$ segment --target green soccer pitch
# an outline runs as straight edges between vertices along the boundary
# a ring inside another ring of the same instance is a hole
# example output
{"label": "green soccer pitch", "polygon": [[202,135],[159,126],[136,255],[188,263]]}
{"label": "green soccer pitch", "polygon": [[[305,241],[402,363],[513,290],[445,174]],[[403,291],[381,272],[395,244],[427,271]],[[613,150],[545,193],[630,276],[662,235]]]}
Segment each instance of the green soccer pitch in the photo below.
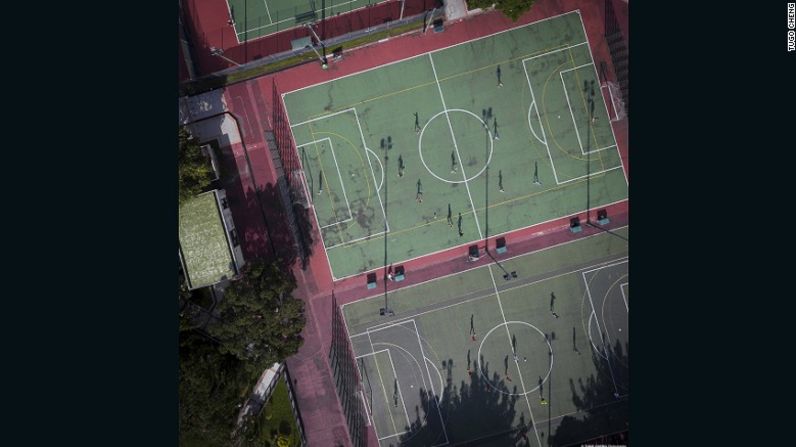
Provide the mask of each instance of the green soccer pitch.
{"label": "green soccer pitch", "polygon": [[627,181],[592,56],[579,12],[570,13],[283,94],[283,98],[302,165],[307,195],[311,200],[334,278],[338,279],[450,248],[582,212],[588,208],[610,205],[627,199]]}
{"label": "green soccer pitch", "polygon": [[386,319],[378,314],[385,301],[382,294],[347,304],[342,309],[361,380],[360,395],[381,446],[423,446],[464,445],[497,446],[515,445],[524,436],[528,446],[569,445],[626,429],[629,415],[629,325],[628,227],[619,228],[614,234],[602,233],[504,261],[505,268],[518,272],[518,279],[506,282],[492,264],[390,292],[389,299],[396,316]]}

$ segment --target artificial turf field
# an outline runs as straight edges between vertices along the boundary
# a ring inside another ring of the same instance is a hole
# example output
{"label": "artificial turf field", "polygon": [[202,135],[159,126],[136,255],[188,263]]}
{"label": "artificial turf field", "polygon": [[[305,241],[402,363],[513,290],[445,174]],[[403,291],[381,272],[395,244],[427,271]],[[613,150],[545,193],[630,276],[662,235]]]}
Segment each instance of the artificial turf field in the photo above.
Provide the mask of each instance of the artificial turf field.
{"label": "artificial turf field", "polygon": [[281,95],[302,165],[307,195],[310,199],[335,280],[504,233],[626,200],[627,182],[611,125],[602,89],[578,10],[572,12]]}
{"label": "artificial turf field", "polygon": [[[239,43],[268,35],[297,26],[320,20],[322,13],[322,0],[226,0],[231,16],[234,20],[234,28]],[[375,4],[385,0],[327,0],[325,4],[326,16],[330,17]]]}
{"label": "artificial turf field", "polygon": [[551,248],[519,256],[503,262],[505,269],[518,272],[518,279],[504,282],[499,268],[490,265],[390,292],[387,298],[396,316],[386,319],[378,314],[384,304],[383,294],[344,305],[343,313],[362,381],[361,396],[381,445],[437,446],[464,443],[482,446],[528,445],[567,445],[627,429],[629,392],[628,369],[629,311],[628,226],[611,233],[601,233]]}

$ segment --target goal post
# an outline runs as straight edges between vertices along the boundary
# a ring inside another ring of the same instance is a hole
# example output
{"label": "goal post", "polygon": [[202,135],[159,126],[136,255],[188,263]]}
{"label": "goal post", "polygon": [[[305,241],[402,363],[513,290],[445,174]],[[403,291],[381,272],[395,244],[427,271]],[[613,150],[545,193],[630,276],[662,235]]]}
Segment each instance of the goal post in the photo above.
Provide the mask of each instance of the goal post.
{"label": "goal post", "polygon": [[612,122],[618,121],[626,117],[626,113],[620,87],[617,83],[610,81],[606,81],[601,84],[601,90],[605,91],[604,97],[606,100],[606,105],[609,113],[609,117]]}

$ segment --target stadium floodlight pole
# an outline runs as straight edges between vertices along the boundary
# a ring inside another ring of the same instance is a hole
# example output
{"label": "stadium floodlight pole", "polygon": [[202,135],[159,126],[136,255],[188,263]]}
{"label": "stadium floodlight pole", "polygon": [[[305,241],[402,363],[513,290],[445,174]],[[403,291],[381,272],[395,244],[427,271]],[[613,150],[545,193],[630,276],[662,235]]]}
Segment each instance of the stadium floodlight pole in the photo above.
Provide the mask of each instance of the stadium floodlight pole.
{"label": "stadium floodlight pole", "polygon": [[310,46],[317,56],[321,63],[323,69],[328,69],[328,61],[325,54],[325,46],[321,38],[317,34],[310,23],[305,24],[305,25],[321,46],[322,52],[323,50],[323,55],[318,52],[314,45],[310,45]]}
{"label": "stadium floodlight pole", "polygon": [[486,162],[485,171],[485,222],[484,245],[485,251],[489,254],[488,239],[488,222],[489,204],[488,200],[489,196],[488,192],[489,190],[489,140],[490,140],[488,119],[489,121],[489,114],[486,109],[482,109],[482,115],[484,119],[485,131],[485,164]]}
{"label": "stadium floodlight pole", "polygon": [[210,47],[210,54],[214,56],[217,56],[237,66],[241,66],[241,64],[223,55],[224,52],[223,49],[214,47]]}
{"label": "stadium floodlight pole", "polygon": [[385,194],[384,207],[384,225],[383,229],[384,239],[384,270],[383,274],[384,288],[384,307],[383,311],[385,316],[393,316],[394,312],[390,308],[388,302],[388,282],[390,279],[391,272],[388,271],[387,230],[388,230],[387,223],[388,197],[388,176],[386,171],[388,164],[388,151],[390,146],[387,144],[383,144],[384,150],[384,190]]}

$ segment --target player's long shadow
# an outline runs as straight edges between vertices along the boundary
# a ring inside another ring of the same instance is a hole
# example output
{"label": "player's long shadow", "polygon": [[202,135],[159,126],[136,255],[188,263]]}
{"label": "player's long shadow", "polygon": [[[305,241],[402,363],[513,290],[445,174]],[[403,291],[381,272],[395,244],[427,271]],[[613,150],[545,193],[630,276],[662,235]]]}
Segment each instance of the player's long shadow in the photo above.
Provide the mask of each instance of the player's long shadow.
{"label": "player's long shadow", "polygon": [[[466,365],[455,365],[447,370],[447,383],[439,400],[439,409],[443,419],[448,439],[451,444],[477,440],[476,446],[496,446],[515,445],[515,441],[525,436],[528,430],[525,415],[521,415],[519,423],[515,425],[514,420],[516,416],[515,405],[520,396],[505,394],[494,389],[484,378],[490,375],[489,364],[484,362],[482,357],[483,376],[476,370],[457,386],[452,377],[454,367],[466,370]],[[425,419],[415,408],[415,418],[408,430],[398,441],[400,446],[429,446],[445,443],[445,438],[434,403],[434,397],[421,390],[420,397],[423,407],[428,408],[429,416]],[[512,385],[513,389],[508,389],[499,374],[492,373],[490,383],[496,384],[506,393],[517,393],[517,385]],[[451,365],[450,359],[446,364]]]}
{"label": "player's long shadow", "polygon": [[[548,439],[548,445],[554,446],[571,444],[598,439],[610,444],[629,444],[627,433],[629,418],[629,411],[627,386],[629,377],[627,368],[628,356],[625,347],[617,340],[609,351],[610,365],[603,357],[599,356],[592,350],[592,359],[597,372],[584,380],[578,377],[577,384],[574,379],[569,380],[573,403],[582,413],[564,417]],[[614,383],[618,384],[620,397],[614,397],[616,390]]]}

